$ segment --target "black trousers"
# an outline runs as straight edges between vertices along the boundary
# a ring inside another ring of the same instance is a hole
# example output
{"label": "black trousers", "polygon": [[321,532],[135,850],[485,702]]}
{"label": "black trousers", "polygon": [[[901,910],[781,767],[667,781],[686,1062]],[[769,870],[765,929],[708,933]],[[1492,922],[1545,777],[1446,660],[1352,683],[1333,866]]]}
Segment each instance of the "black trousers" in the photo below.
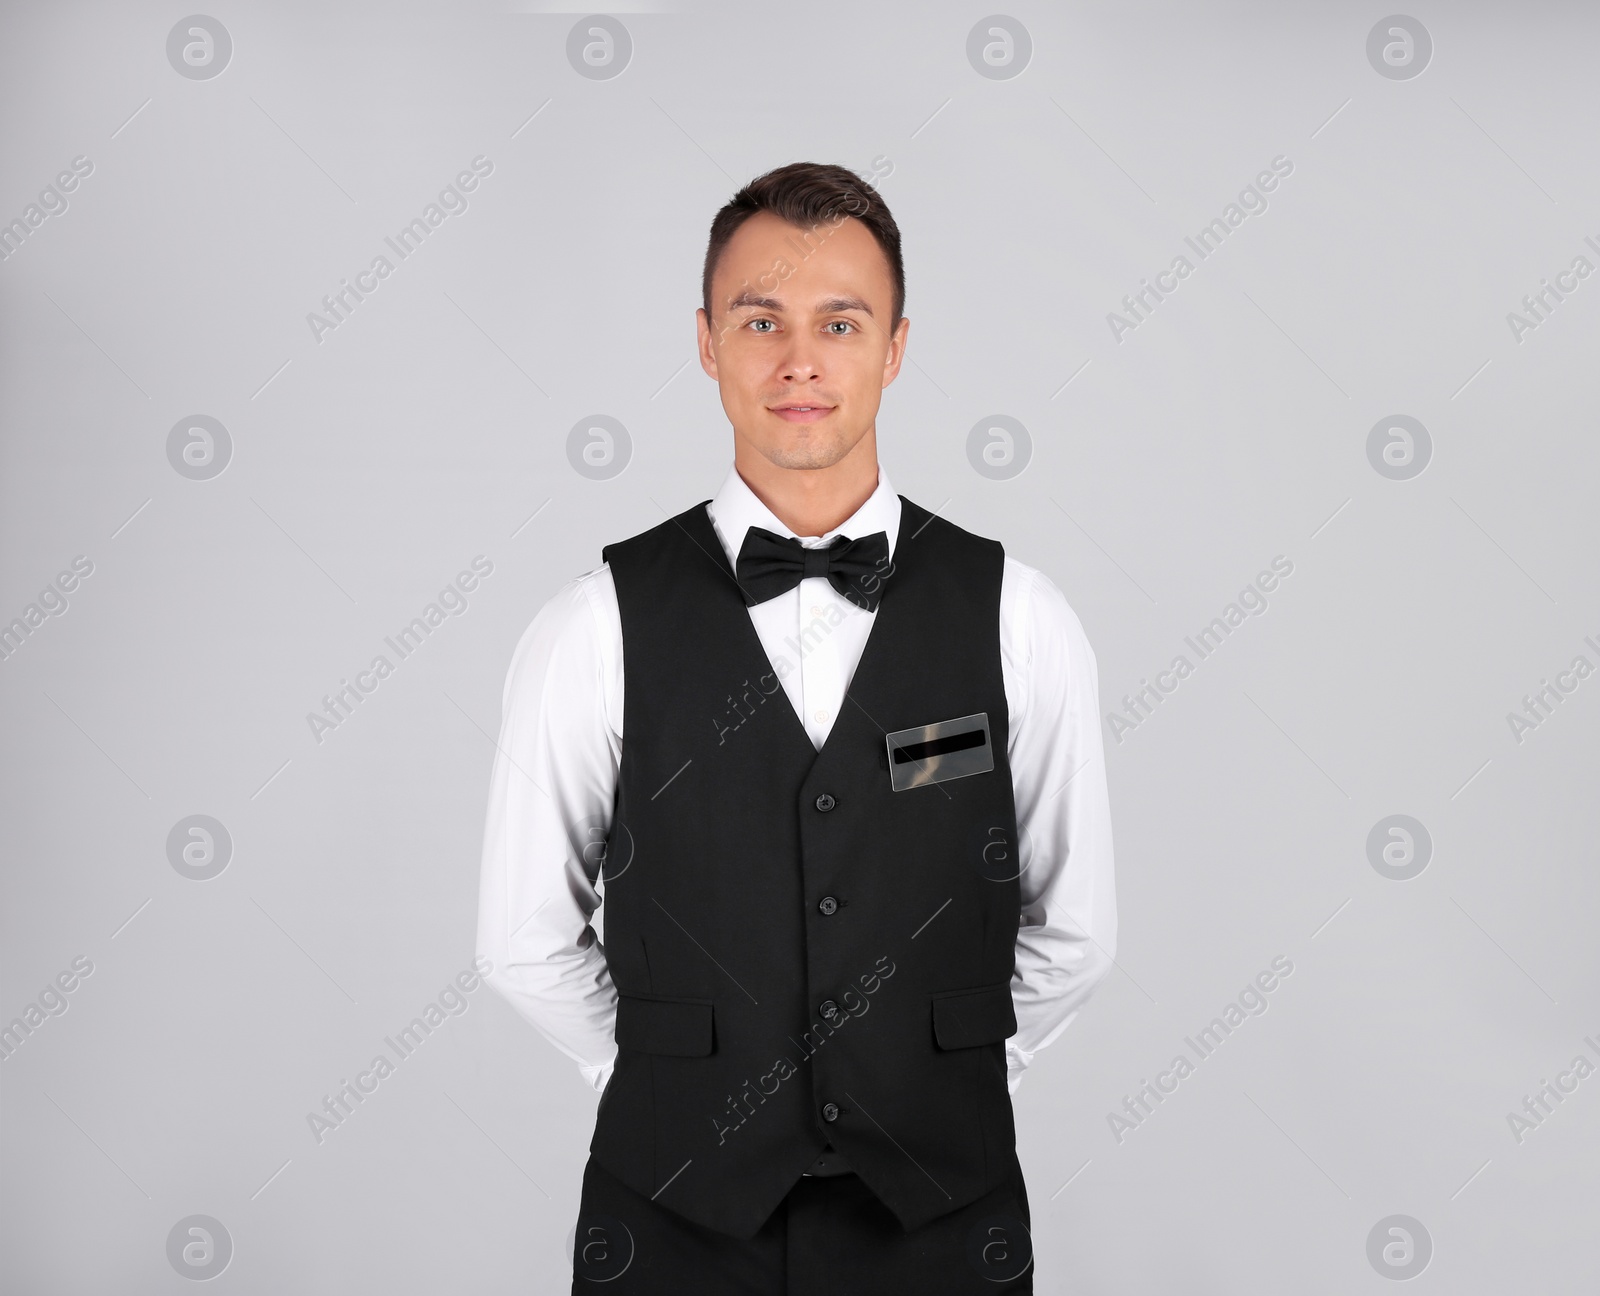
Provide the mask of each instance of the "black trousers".
{"label": "black trousers", "polygon": [[1034,1293],[1029,1207],[1020,1167],[1013,1156],[1013,1180],[972,1203],[908,1233],[856,1174],[800,1179],[753,1238],[741,1240],[698,1226],[628,1188],[591,1158],[585,1168],[573,1253],[573,1293],[660,1296],[963,1296]]}

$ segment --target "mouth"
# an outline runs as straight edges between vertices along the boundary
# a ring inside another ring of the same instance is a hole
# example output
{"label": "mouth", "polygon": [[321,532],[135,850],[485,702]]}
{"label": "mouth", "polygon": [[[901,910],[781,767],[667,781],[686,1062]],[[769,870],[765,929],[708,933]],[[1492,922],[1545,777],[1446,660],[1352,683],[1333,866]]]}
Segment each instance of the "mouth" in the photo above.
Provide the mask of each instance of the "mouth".
{"label": "mouth", "polygon": [[775,415],[787,421],[797,423],[807,423],[814,422],[832,413],[836,407],[818,402],[790,401],[770,408]]}

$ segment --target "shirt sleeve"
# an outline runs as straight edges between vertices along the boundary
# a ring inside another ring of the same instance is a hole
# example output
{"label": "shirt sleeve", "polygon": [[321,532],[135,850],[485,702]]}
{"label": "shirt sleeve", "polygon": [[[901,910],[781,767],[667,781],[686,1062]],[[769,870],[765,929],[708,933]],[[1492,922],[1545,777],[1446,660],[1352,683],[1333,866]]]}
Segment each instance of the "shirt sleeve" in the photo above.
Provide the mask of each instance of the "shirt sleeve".
{"label": "shirt sleeve", "polygon": [[615,603],[608,567],[566,583],[539,611],[516,646],[503,691],[501,728],[491,778],[480,878],[477,951],[493,965],[485,980],[554,1046],[576,1062],[588,1084],[602,1091],[613,1066],[616,992],[608,970],[601,935],[590,922],[602,898],[596,888],[614,801],[621,737],[609,714],[620,671],[620,621],[608,637],[601,610]]}
{"label": "shirt sleeve", "polygon": [[1012,717],[1008,746],[1019,834],[1022,903],[1012,992],[1019,1030],[1007,1043],[1008,1083],[1013,1094],[1034,1054],[1060,1036],[1113,964],[1117,935],[1111,821],[1099,707],[1097,661],[1078,617],[1054,583],[1038,570],[1017,563],[1018,595],[1009,651],[1023,703]]}

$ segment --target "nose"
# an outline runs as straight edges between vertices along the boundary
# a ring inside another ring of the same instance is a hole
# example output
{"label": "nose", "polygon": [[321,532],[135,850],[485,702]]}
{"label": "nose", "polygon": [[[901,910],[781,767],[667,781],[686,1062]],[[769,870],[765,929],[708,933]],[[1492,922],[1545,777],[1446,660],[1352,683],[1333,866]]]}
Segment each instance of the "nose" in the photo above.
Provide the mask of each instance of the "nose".
{"label": "nose", "polygon": [[781,380],[786,384],[801,384],[820,377],[820,359],[817,340],[809,335],[791,334],[788,344],[779,360],[779,372]]}

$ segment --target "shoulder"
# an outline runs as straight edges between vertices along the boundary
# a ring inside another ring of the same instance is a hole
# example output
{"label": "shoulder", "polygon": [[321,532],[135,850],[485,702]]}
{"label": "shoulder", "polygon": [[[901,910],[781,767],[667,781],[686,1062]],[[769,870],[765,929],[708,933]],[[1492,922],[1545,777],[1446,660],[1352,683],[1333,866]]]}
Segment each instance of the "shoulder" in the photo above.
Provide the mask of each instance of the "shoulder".
{"label": "shoulder", "polygon": [[902,542],[919,542],[929,539],[993,552],[1002,548],[999,541],[973,532],[900,494],[901,510],[900,537]]}
{"label": "shoulder", "polygon": [[929,577],[941,591],[941,597],[962,597],[968,594],[988,600],[993,600],[995,582],[1003,582],[1004,548],[998,540],[979,535],[936,513],[926,509],[902,495],[900,525],[894,553],[917,557],[929,570]]}
{"label": "shoulder", "polygon": [[1058,656],[1064,652],[1068,660],[1076,659],[1094,669],[1094,655],[1080,618],[1060,588],[1041,570],[1006,555],[1002,585],[1002,625],[1009,633],[1017,661],[1028,664],[1048,654]]}
{"label": "shoulder", "polygon": [[1055,733],[1064,724],[1096,711],[1099,684],[1097,661],[1081,621],[1058,586],[1040,570],[1007,556],[1005,561],[1001,605],[1001,636],[1002,658],[1009,682],[1008,702],[1015,696],[1011,714],[1018,723],[1029,720]]}
{"label": "shoulder", "polygon": [[666,557],[667,550],[689,537],[687,526],[697,512],[703,515],[710,501],[706,500],[629,537],[606,545],[602,548],[603,570],[609,570],[612,565],[619,562],[626,564]]}
{"label": "shoulder", "polygon": [[540,607],[518,639],[507,676],[505,697],[532,688],[543,693],[548,678],[555,674],[570,679],[606,671],[612,651],[610,624],[616,620],[616,594],[608,564],[604,564],[564,582]]}

